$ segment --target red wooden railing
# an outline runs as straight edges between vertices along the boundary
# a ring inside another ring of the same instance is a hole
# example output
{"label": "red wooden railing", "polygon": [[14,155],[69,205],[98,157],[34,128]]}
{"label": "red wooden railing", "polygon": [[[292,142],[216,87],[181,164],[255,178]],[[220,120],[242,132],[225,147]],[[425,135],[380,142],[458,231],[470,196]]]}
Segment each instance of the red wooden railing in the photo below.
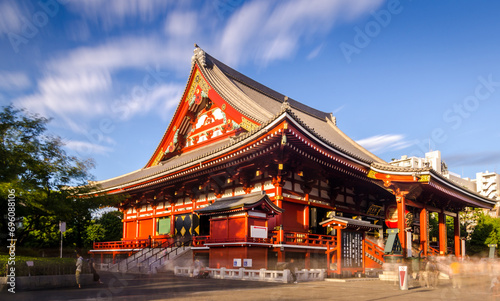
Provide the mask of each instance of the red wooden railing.
{"label": "red wooden railing", "polygon": [[427,254],[433,256],[438,256],[440,255],[440,251],[430,246],[428,246],[428,252],[431,254]]}
{"label": "red wooden railing", "polygon": [[[328,245],[332,245],[336,244],[336,236],[314,234],[297,232],[293,232],[285,231],[284,234],[284,239],[286,244],[300,245],[309,246],[320,246],[327,247]],[[272,231],[273,235],[271,239],[273,243],[279,243],[279,231]]]}
{"label": "red wooden railing", "polygon": [[210,237],[211,236],[194,236],[192,239],[192,243],[194,247],[199,247],[204,246],[204,245]]}
{"label": "red wooden railing", "polygon": [[372,257],[378,260],[378,262],[369,257],[368,258],[372,260],[370,261],[374,263],[373,264],[369,264],[367,267],[373,268],[378,267],[376,268],[381,267],[381,266],[380,262],[384,262],[384,249],[373,242],[365,238],[364,243],[365,248],[363,256],[365,256],[365,261],[368,253]]}
{"label": "red wooden railing", "polygon": [[171,238],[167,238],[163,239],[147,239],[125,240],[121,241],[101,242],[93,242],[93,249],[99,249],[103,250],[108,249],[140,249],[148,247],[156,247],[160,246],[165,242],[171,240]]}

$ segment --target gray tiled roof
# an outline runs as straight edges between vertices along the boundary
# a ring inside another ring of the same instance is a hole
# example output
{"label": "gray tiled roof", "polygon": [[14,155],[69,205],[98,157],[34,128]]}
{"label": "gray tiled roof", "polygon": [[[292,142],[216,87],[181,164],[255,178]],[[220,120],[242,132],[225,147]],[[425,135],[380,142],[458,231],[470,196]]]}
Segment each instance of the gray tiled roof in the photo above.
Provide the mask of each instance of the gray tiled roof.
{"label": "gray tiled roof", "polygon": [[[212,87],[230,104],[241,113],[251,119],[255,120],[264,125],[275,119],[282,111],[282,106],[285,96],[255,81],[231,68],[206,53],[202,64],[197,58],[193,60]],[[320,111],[289,98],[288,100],[289,110],[302,125],[326,142],[347,155],[369,164],[374,163],[386,163],[356,143],[346,135],[330,120],[331,114]],[[228,138],[223,140],[169,159],[156,166],[146,167],[124,175],[95,183],[100,186],[100,190],[116,189],[134,182],[166,173],[183,164],[205,157],[213,152],[222,151],[235,143]],[[190,71],[193,72],[193,66]]]}
{"label": "gray tiled roof", "polygon": [[[225,76],[225,87],[219,87],[218,92],[222,94],[221,96],[237,107],[244,103],[251,102],[253,107],[245,112],[252,118],[261,121],[270,121],[272,118],[265,119],[264,116],[274,116],[280,113],[285,96],[255,81],[222,63],[206,53],[206,59],[209,67],[202,68],[203,72],[221,77]],[[331,118],[331,114],[317,110],[299,102],[289,98],[287,102],[291,108],[291,111],[310,129],[339,150],[369,164],[373,162],[384,163],[386,162],[365,149],[350,138],[331,122],[326,121]],[[223,94],[228,91],[233,91],[233,95],[240,94],[240,98],[232,98],[230,94]],[[220,80],[213,83],[214,88],[217,89],[217,83],[221,82]],[[216,72],[209,70],[218,70]]]}
{"label": "gray tiled roof", "polygon": [[337,216],[334,217],[324,221],[320,222],[320,226],[321,225],[328,223],[332,221],[339,221],[347,224],[348,226],[361,227],[376,229],[380,229],[383,227],[379,225],[371,224],[370,222],[361,220],[353,219]]}
{"label": "gray tiled roof", "polygon": [[266,192],[258,192],[254,193],[243,195],[220,199],[217,200],[212,204],[206,207],[194,211],[201,214],[206,213],[211,213],[224,211],[238,209],[251,208],[256,205],[262,201],[266,202],[277,212],[282,212],[283,209],[276,207],[265,193]]}

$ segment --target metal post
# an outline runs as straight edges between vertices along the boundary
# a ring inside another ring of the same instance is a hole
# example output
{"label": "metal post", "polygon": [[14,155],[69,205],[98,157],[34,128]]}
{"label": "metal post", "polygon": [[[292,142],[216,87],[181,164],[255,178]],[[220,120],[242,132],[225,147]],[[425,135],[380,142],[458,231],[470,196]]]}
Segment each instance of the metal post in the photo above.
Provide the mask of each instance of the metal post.
{"label": "metal post", "polygon": [[60,221],[59,224],[59,229],[61,233],[61,239],[60,254],[60,258],[62,258],[63,239],[63,234],[66,230],[66,222]]}
{"label": "metal post", "polygon": [[60,258],[62,258],[62,254],[63,244],[63,233],[61,230],[61,239],[60,254]]}

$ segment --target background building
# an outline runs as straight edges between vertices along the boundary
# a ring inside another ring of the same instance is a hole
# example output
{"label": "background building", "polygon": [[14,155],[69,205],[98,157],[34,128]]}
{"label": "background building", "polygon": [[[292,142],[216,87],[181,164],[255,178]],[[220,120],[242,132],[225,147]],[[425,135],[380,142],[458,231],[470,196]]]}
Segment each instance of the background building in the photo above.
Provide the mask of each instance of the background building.
{"label": "background building", "polygon": [[394,166],[413,168],[421,168],[430,167],[448,179],[468,189],[488,198],[498,201],[494,209],[488,211],[491,216],[498,217],[500,210],[500,193],[499,189],[500,185],[500,175],[494,172],[488,172],[490,171],[476,173],[476,179],[462,178],[459,174],[449,171],[447,165],[442,159],[440,150],[432,151],[426,153],[424,158],[419,158],[414,156],[410,157],[404,155],[399,159],[394,159],[389,163]]}

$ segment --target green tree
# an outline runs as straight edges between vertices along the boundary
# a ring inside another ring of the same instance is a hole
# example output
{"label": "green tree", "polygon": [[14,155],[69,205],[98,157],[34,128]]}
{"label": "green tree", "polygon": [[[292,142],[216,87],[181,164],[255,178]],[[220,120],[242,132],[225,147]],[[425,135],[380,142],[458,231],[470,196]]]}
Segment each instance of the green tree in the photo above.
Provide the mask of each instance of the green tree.
{"label": "green tree", "polygon": [[102,214],[97,220],[92,220],[92,223],[87,227],[86,232],[87,232],[85,246],[91,247],[93,242],[110,241],[119,241],[122,237],[122,228],[123,230],[122,220],[123,214],[118,211],[112,211]]}
{"label": "green tree", "polygon": [[119,211],[112,211],[104,214],[102,216],[99,220],[99,223],[106,229],[105,236],[103,241],[116,241],[120,240],[123,236],[123,225],[122,221],[123,217],[123,213]]}
{"label": "green tree", "polygon": [[[87,181],[93,178],[88,171],[94,166],[92,160],[80,160],[76,157],[67,155],[63,148],[63,143],[59,137],[51,135],[47,132],[48,119],[19,110],[11,106],[6,106],[0,112],[0,184],[1,212],[7,212],[9,204],[15,203],[16,230],[15,234],[19,244],[44,247],[57,245],[54,233],[58,233],[58,224],[61,220],[67,222],[73,236],[73,245],[82,247],[86,227],[91,220],[89,210],[104,205],[110,205],[110,199],[103,197],[81,197],[89,194],[92,188]],[[5,236],[9,231],[10,222],[7,215],[2,215],[0,219],[0,229],[2,245],[7,243]],[[9,194],[16,197],[8,199]]]}
{"label": "green tree", "polygon": [[492,217],[488,215],[482,214],[479,218],[474,230],[472,233],[470,241],[468,241],[467,249],[471,255],[480,254],[478,255],[486,256],[488,253],[488,244],[500,244],[500,219]]}

